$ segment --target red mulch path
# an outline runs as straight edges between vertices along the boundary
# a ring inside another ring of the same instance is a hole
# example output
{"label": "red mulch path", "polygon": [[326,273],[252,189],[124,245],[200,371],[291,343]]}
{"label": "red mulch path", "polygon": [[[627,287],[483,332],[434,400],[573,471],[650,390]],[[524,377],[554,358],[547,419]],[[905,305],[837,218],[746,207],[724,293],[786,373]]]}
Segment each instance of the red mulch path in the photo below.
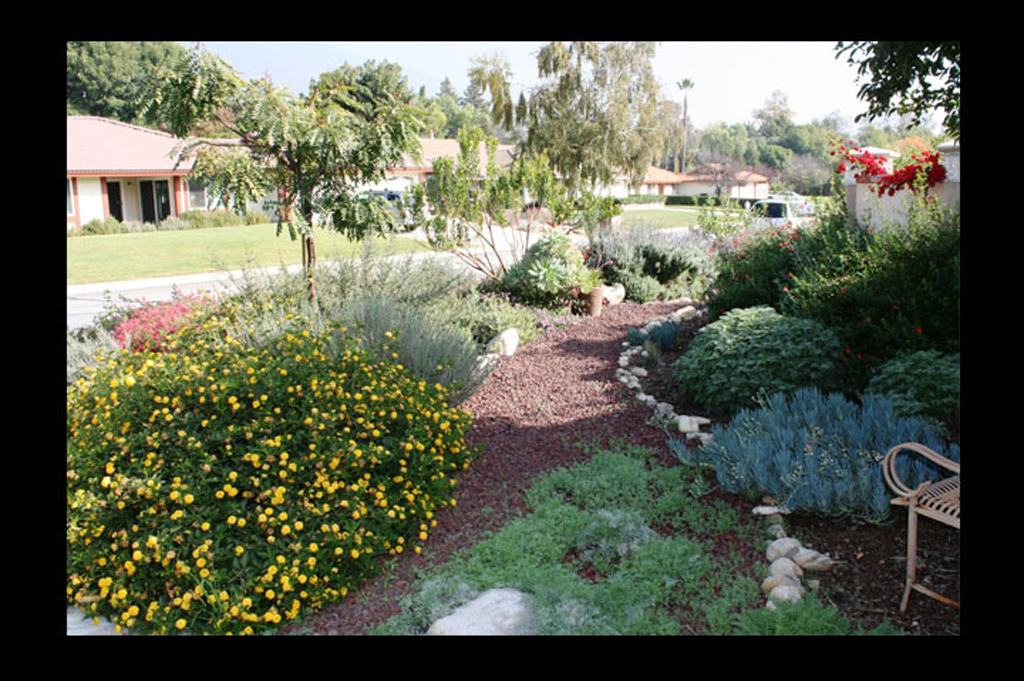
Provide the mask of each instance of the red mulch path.
{"label": "red mulch path", "polygon": [[[344,600],[282,630],[335,635],[359,635],[399,613],[398,600],[414,588],[416,571],[443,564],[456,550],[468,548],[525,511],[524,495],[532,479],[542,473],[584,461],[588,454],[576,444],[582,442],[605,446],[621,437],[659,452],[667,465],[676,463],[666,446],[664,432],[647,424],[652,411],[640,403],[616,380],[615,371],[627,330],[682,307],[679,302],[606,305],[600,317],[582,318],[576,325],[557,329],[518,349],[512,357],[503,357],[483,387],[461,406],[473,416],[474,425],[466,440],[482,451],[458,477],[457,506],[438,514],[438,524],[420,555],[404,554],[391,569],[350,592]],[[821,590],[827,601],[836,605],[845,616],[869,629],[885,618],[911,634],[959,634],[959,611],[915,592],[906,616],[899,616],[898,607],[902,591],[906,533],[904,519],[886,527],[789,516],[786,529],[804,543],[841,561],[831,572],[821,574]],[[958,600],[959,568],[959,532],[922,520],[919,535],[919,575],[935,573],[931,587]],[[748,517],[754,503],[717,492]],[[741,548],[750,563],[757,560],[751,547]],[[652,382],[665,381],[665,372],[654,372]],[[707,414],[695,406],[691,413]]]}

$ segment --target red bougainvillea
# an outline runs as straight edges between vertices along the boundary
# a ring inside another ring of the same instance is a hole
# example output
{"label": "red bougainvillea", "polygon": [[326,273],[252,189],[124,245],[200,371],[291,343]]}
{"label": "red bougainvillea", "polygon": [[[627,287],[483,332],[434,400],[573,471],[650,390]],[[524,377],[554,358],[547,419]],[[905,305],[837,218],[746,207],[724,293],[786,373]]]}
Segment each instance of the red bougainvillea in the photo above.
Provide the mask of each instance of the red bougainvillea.
{"label": "red bougainvillea", "polygon": [[849,169],[860,168],[853,176],[857,182],[875,182],[877,194],[893,196],[897,192],[908,187],[915,192],[915,181],[922,173],[929,189],[946,180],[946,168],[939,163],[939,153],[927,151],[912,155],[911,162],[891,172],[887,172],[884,157],[877,156],[868,151],[853,146],[847,147],[844,141],[841,137],[830,155],[841,157],[836,172],[842,173]]}

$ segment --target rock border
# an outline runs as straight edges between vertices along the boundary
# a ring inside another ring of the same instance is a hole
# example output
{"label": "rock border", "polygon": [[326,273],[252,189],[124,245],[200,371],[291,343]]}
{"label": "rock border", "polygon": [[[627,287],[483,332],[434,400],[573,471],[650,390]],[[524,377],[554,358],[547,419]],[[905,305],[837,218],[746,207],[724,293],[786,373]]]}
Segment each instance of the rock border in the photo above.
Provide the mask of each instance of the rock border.
{"label": "rock border", "polygon": [[[765,554],[769,564],[769,575],[762,581],[761,588],[766,597],[766,608],[774,611],[778,602],[800,602],[805,592],[804,574],[828,570],[835,562],[828,555],[803,546],[798,539],[787,536],[783,516],[791,512],[769,497],[764,497],[761,504],[752,509],[752,514],[766,517],[768,534],[775,539],[769,543]],[[698,441],[701,446],[714,441],[711,433],[701,431],[701,427],[710,424],[710,419],[698,416],[676,414],[673,405],[662,402],[644,392],[641,379],[647,376],[647,369],[632,362],[639,356],[641,362],[648,357],[648,351],[625,340],[622,344],[624,348],[618,359],[617,379],[628,389],[636,392],[635,398],[655,410],[656,414],[673,423],[688,443]],[[696,309],[690,300],[680,299],[685,305],[669,315],[652,320],[643,328],[648,329],[653,325],[665,321],[686,321],[701,316],[703,312]],[[818,579],[806,578],[806,588],[817,589],[819,585]]]}

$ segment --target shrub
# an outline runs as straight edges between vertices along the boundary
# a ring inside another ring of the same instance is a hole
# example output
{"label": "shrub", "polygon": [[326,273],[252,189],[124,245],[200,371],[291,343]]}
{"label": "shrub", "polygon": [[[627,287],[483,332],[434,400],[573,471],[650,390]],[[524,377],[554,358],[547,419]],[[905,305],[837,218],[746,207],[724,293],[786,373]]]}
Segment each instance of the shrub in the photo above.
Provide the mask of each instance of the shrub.
{"label": "shrub", "polygon": [[885,363],[868,383],[867,392],[883,395],[889,399],[900,414],[929,420],[938,423],[953,418],[959,409],[960,397],[960,376],[959,353],[947,354],[932,350],[914,353]]}
{"label": "shrub", "polygon": [[755,404],[758,395],[792,391],[798,388],[813,386],[828,390],[837,388],[840,345],[837,336],[824,326],[813,321],[786,317],[764,306],[732,311],[698,331],[686,352],[675,363],[679,390],[695,399],[711,411],[725,415]]}
{"label": "shrub", "polygon": [[398,305],[386,299],[368,296],[347,304],[335,312],[339,321],[353,326],[352,333],[361,339],[365,346],[374,347],[391,333],[394,337],[393,348],[394,358],[415,376],[424,381],[443,384],[450,387],[452,400],[458,403],[472,395],[486,376],[480,372],[477,360],[481,350],[468,330],[447,322],[443,311],[428,308],[420,309]]}
{"label": "shrub", "polygon": [[713,276],[714,266],[708,255],[709,240],[693,232],[682,234],[669,234],[640,228],[634,230],[605,232],[593,240],[586,261],[589,268],[603,267],[606,283],[621,283],[626,290],[626,298],[639,302],[677,297],[682,295],[701,296]]}
{"label": "shrub", "polygon": [[630,300],[641,303],[646,303],[661,298],[666,290],[654,277],[630,270],[619,273],[617,283],[621,283],[625,291],[625,297]]}
{"label": "shrub", "polygon": [[895,228],[872,233],[852,227],[828,236],[829,243],[816,247],[818,252],[804,263],[779,310],[787,314],[816,320],[832,328],[842,338],[851,358],[850,387],[863,388],[871,376],[885,361],[921,350],[933,349],[948,353],[959,352],[959,256],[960,248],[959,215],[939,212],[927,220],[919,218],[904,229]]}
{"label": "shrub", "polygon": [[481,293],[476,290],[444,296],[430,307],[447,323],[470,332],[474,341],[483,346],[502,332],[510,328],[516,328],[519,334],[520,343],[524,344],[539,337],[541,330],[536,312],[529,307],[512,304],[507,294],[495,294]]}
{"label": "shrub", "polygon": [[297,320],[264,348],[231,342],[232,351],[201,347],[193,354],[121,352],[69,389],[67,405],[67,598],[124,627],[147,633],[259,633],[337,601],[375,569],[375,557],[419,550],[430,534],[435,511],[453,504],[454,473],[467,466],[470,453],[464,442],[470,416],[449,406],[449,394],[442,386],[420,381],[385,354],[375,356],[361,349],[344,327],[332,325],[327,333],[311,333]]}
{"label": "shrub", "polygon": [[133,311],[113,329],[113,336],[122,348],[130,347],[132,351],[163,351],[166,338],[187,324],[189,316],[194,313],[199,306],[210,302],[208,299],[192,295],[175,298],[170,301],[148,305]]}
{"label": "shrub", "polygon": [[529,247],[521,260],[513,265],[494,287],[499,291],[508,293],[528,305],[547,308],[562,306],[571,297],[573,288],[578,287],[586,268],[582,254],[567,236],[558,232],[549,232],[539,241]]}
{"label": "shrub", "polygon": [[793,274],[797,267],[794,253],[796,245],[805,234],[799,230],[784,228],[772,228],[764,231],[748,232],[733,237],[720,239],[715,243],[715,249],[719,254],[718,273],[711,290],[708,305],[709,318],[716,319],[729,310],[764,305],[779,309],[781,298],[793,284]]}
{"label": "shrub", "polygon": [[[712,442],[701,449],[699,456],[714,465],[717,477],[724,490],[753,498],[768,494],[790,509],[828,516],[858,517],[877,522],[889,518],[892,494],[884,480],[881,461],[890,448],[904,442],[919,442],[942,454],[947,451],[936,431],[916,419],[899,416],[890,401],[877,395],[865,395],[860,405],[846,400],[838,393],[825,394],[814,388],[802,388],[789,395],[777,394],[764,401],[760,408],[739,410],[727,427],[714,426]],[[901,457],[897,463],[897,475],[910,487],[945,476],[939,469],[920,457]],[[959,462],[959,448],[953,444],[946,455]]]}
{"label": "shrub", "polygon": [[117,219],[111,216],[102,219],[98,218],[89,221],[82,226],[83,233],[90,235],[120,234],[127,231]]}

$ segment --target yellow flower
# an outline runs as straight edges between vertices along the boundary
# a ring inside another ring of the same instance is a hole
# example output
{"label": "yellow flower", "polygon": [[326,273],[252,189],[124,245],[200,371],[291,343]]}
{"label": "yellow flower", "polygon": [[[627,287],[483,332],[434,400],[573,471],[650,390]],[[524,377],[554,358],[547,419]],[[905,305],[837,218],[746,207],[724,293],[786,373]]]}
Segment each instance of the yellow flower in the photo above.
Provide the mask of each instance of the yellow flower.
{"label": "yellow flower", "polygon": [[175,627],[180,630],[183,629],[186,625],[186,621],[182,618],[178,619],[175,623]]}

